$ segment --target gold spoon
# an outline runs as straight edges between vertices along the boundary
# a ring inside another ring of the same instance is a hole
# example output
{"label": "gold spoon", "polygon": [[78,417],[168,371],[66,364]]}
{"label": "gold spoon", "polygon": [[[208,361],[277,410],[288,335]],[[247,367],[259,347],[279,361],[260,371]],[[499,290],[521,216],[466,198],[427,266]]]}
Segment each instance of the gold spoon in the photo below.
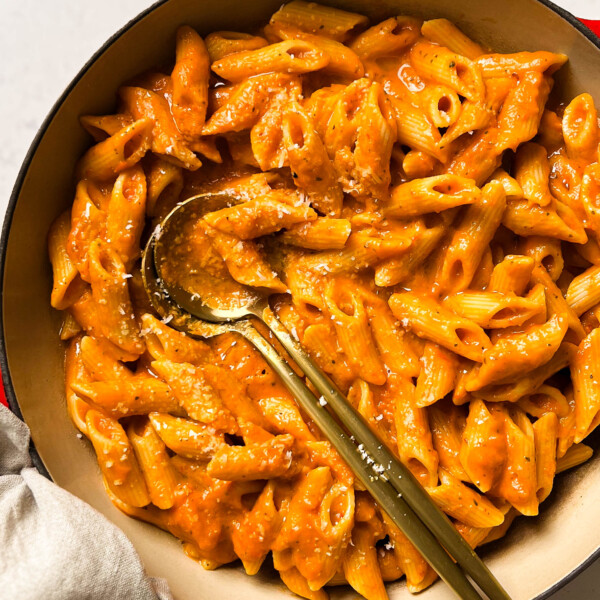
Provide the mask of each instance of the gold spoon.
{"label": "gold spoon", "polygon": [[[170,277],[163,278],[169,264],[169,252],[180,243],[186,223],[192,223],[209,213],[238,203],[227,194],[203,194],[189,198],[176,206],[153,232],[144,250],[142,258],[142,274],[145,287],[154,309],[175,328],[193,336],[208,338],[229,331],[237,332],[253,344],[279,376],[301,406],[339,453],[394,524],[402,531],[439,575],[462,599],[473,600],[482,598],[451,557],[468,573],[491,600],[510,600],[509,596],[445,515],[434,503],[412,474],[387,448],[329,378],[318,366],[281,323],[270,308],[268,295],[253,291],[229,308],[209,306],[199,293],[191,293]],[[275,336],[321,395],[318,399],[271,344],[253,325],[253,318],[261,320]],[[326,410],[328,405],[342,425]]]}

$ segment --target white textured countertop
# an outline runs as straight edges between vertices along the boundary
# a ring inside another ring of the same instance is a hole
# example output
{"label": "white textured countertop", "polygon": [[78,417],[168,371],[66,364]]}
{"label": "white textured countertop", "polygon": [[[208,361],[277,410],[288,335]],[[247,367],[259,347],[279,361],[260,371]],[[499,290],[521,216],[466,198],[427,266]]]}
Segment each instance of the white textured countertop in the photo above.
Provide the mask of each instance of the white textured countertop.
{"label": "white textured countertop", "polygon": [[[2,29],[0,40],[0,54],[3,58],[0,74],[0,129],[2,140],[0,147],[0,215],[3,215],[15,180],[27,150],[38,128],[55,101],[81,67],[108,37],[150,4],[150,0],[103,0],[97,3],[83,0],[0,0],[0,22]],[[560,591],[552,596],[550,600],[592,600],[600,598],[600,560]],[[600,0],[553,0],[580,17],[600,20]]]}

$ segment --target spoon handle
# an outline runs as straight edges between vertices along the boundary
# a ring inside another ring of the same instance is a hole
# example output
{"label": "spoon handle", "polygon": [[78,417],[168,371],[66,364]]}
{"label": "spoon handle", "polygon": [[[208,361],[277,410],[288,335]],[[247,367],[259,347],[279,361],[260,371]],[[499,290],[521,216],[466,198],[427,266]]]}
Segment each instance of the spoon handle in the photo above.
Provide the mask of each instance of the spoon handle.
{"label": "spoon handle", "polygon": [[288,353],[321,395],[321,404],[328,403],[345,428],[353,432],[371,454],[376,463],[384,467],[386,476],[391,484],[427,527],[488,596],[492,600],[510,600],[509,596],[486,566],[452,524],[445,514],[435,505],[425,490],[412,474],[390,451],[371,429],[361,414],[351,405],[333,382],[316,364],[279,320],[270,307],[266,306],[258,315],[282,344]]}
{"label": "spoon handle", "polygon": [[[254,327],[249,320],[237,322],[232,328],[252,343],[263,356],[297,400],[302,408],[317,425],[372,496],[393,522],[406,536],[432,567],[462,600],[482,600],[465,575],[415,513],[402,496],[390,483],[386,476],[375,470],[373,460],[366,451],[358,446],[329,413],[326,408],[326,404],[316,398],[303,381],[291,368],[266,338]],[[296,347],[291,350],[296,355]]]}

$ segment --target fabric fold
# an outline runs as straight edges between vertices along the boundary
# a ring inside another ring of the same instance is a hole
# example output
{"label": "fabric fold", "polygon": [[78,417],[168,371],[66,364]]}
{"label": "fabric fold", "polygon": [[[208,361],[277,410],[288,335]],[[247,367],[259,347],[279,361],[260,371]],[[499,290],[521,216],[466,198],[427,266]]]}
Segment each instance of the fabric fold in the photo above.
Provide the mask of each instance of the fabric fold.
{"label": "fabric fold", "polygon": [[28,451],[30,435],[28,427],[7,409],[0,405],[0,595],[4,598],[18,598],[24,600],[173,600],[166,581],[151,578],[147,575],[133,546],[124,533],[93,508],[45,478],[33,467]]}

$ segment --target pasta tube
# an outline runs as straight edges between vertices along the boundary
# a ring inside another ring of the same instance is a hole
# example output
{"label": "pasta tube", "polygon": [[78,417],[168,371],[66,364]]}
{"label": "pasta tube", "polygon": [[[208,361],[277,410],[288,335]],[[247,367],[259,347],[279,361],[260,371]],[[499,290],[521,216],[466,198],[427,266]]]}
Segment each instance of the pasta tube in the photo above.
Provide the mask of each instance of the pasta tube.
{"label": "pasta tube", "polygon": [[485,90],[479,66],[464,56],[459,55],[444,47],[425,41],[414,43],[411,49],[410,54],[411,63],[418,73],[442,85],[447,86],[468,99],[474,101],[481,100],[484,96]]}
{"label": "pasta tube", "polygon": [[458,367],[458,362],[455,354],[434,343],[427,342],[421,360],[421,370],[418,376],[415,393],[415,403],[417,407],[424,407],[429,406],[442,399],[454,388]]}
{"label": "pasta tube", "polygon": [[577,466],[585,462],[591,458],[593,454],[593,449],[585,444],[580,443],[572,446],[569,449],[562,457],[557,460],[556,469],[557,474],[569,469]]}
{"label": "pasta tube", "polygon": [[247,240],[276,232],[284,228],[316,219],[317,215],[313,209],[303,203],[301,199],[294,196],[273,191],[269,195],[260,197],[231,207],[212,212],[204,216],[204,220],[212,227],[224,233],[236,236],[242,240]]}
{"label": "pasta tube", "polygon": [[354,33],[356,29],[364,27],[368,24],[368,20],[365,16],[331,7],[307,2],[300,0],[293,0],[280,8],[271,18],[270,24],[280,25],[289,25],[297,27],[306,32],[325,36],[338,41],[345,41],[350,34]]}
{"label": "pasta tube", "polygon": [[48,252],[53,272],[53,285],[50,300],[51,305],[58,310],[64,310],[77,299],[77,293],[81,288],[77,285],[76,280],[79,274],[77,267],[69,255],[68,248],[69,235],[71,228],[71,217],[67,210],[53,222],[48,235]]}
{"label": "pasta tube", "polygon": [[592,266],[581,274],[574,278],[569,285],[566,295],[566,301],[569,306],[578,317],[597,304],[600,300],[600,266]]}
{"label": "pasta tube", "polygon": [[342,190],[338,182],[333,164],[329,158],[325,147],[321,139],[315,130],[311,119],[303,110],[298,103],[290,103],[285,110],[282,121],[283,141],[294,181],[297,186],[307,192],[315,209],[326,215],[335,216],[340,216],[343,197]]}
{"label": "pasta tube", "polygon": [[176,62],[172,73],[173,91],[171,109],[177,127],[185,139],[189,141],[197,140],[201,136],[207,110],[210,58],[205,43],[193,28],[186,26],[181,26],[176,32]]}
{"label": "pasta tube", "polygon": [[600,359],[600,329],[594,329],[582,342],[571,365],[571,374],[573,381],[573,388],[575,407],[575,421],[576,431],[574,442],[579,443],[594,430],[600,421],[600,403],[599,386],[597,376],[597,366]]}
{"label": "pasta tube", "polygon": [[256,75],[274,72],[301,74],[322,69],[329,64],[329,56],[315,45],[303,40],[286,40],[254,50],[250,50],[227,55],[211,64],[211,69],[219,76],[230,81],[238,82]]}
{"label": "pasta tube", "polygon": [[474,60],[484,53],[482,47],[468,37],[450,21],[446,19],[441,18],[425,21],[420,29],[424,37],[437,44],[445,46],[454,52],[469,59]]}
{"label": "pasta tube", "polygon": [[476,323],[485,329],[510,327],[520,325],[538,316],[545,320],[546,312],[546,302],[544,288],[541,284],[533,288],[526,297],[520,297],[513,294],[502,294],[495,292],[466,292],[449,296],[444,300],[444,304],[456,314]]}
{"label": "pasta tube", "polygon": [[414,386],[410,380],[395,376],[389,378],[389,386],[398,399],[395,406],[394,419],[397,435],[398,454],[401,460],[421,482],[424,486],[429,487],[437,485],[438,477],[438,455],[434,448],[426,410],[416,406]]}
{"label": "pasta tube", "polygon": [[126,273],[124,265],[117,253],[107,244],[99,239],[90,244],[89,253],[89,264],[92,295],[96,306],[98,326],[103,335],[115,345],[127,352],[138,355],[142,353],[145,346],[139,334],[139,328],[135,319],[128,290]]}
{"label": "pasta tube", "polygon": [[415,179],[393,189],[390,201],[385,208],[386,217],[407,218],[419,216],[431,212],[440,212],[447,209],[476,202],[480,198],[481,193],[472,180],[447,174],[420,179]]}
{"label": "pasta tube", "polygon": [[264,38],[246,33],[227,31],[217,31],[209,34],[205,40],[206,47],[211,63],[217,61],[230,54],[258,49],[268,45],[268,42]]}
{"label": "pasta tube", "polygon": [[317,219],[288,228],[282,234],[279,239],[283,242],[290,245],[313,250],[343,249],[351,232],[351,223],[346,219],[342,219],[323,217],[318,217]]}
{"label": "pasta tube", "polygon": [[247,512],[241,523],[232,533],[232,541],[236,555],[240,557],[245,570],[248,575],[255,575],[264,561],[277,534],[281,523],[281,519],[275,503],[276,484],[270,480],[263,489],[251,510]]}
{"label": "pasta tube", "polygon": [[103,141],[93,146],[87,151],[78,164],[77,173],[79,179],[89,178],[93,180],[102,181],[114,178],[122,171],[134,165],[144,156],[151,146],[151,133],[153,124],[150,116],[140,115],[135,122],[125,126]]}
{"label": "pasta tube", "polygon": [[286,292],[286,287],[279,279],[257,247],[252,241],[244,241],[234,235],[223,233],[206,224],[203,229],[211,241],[214,248],[223,258],[232,277],[240,283],[255,287],[271,289],[278,292]]}
{"label": "pasta tube", "polygon": [[163,509],[171,508],[174,504],[178,477],[176,471],[172,465],[164,443],[158,436],[149,421],[145,420],[130,424],[127,434],[138,462],[141,468],[151,501],[157,507]]}
{"label": "pasta tube", "polygon": [[147,188],[145,176],[141,166],[135,166],[119,175],[113,187],[107,211],[106,226],[106,240],[118,254],[123,264],[130,268],[135,260],[139,257],[139,249],[141,236],[145,221]]}
{"label": "pasta tube", "polygon": [[327,309],[332,318],[340,344],[345,354],[357,370],[358,376],[364,380],[379,385],[385,383],[386,377],[384,366],[374,343],[363,300],[358,290],[343,286],[341,279],[338,285],[335,281],[326,288],[325,299]]}
{"label": "pasta tube", "polygon": [[150,412],[149,419],[156,433],[168,448],[178,455],[188,459],[209,461],[224,442],[222,434],[217,434],[211,429],[200,423],[190,420],[173,416],[166,413]]}
{"label": "pasta tube", "polygon": [[523,192],[523,197],[531,203],[535,203],[543,207],[551,203],[552,199],[550,192],[548,183],[550,174],[550,169],[547,157],[547,152],[544,147],[534,143],[528,143],[520,146],[516,154],[515,173],[515,177]]}
{"label": "pasta tube", "polygon": [[481,327],[469,320],[459,317],[432,299],[423,297],[411,292],[400,293],[390,296],[389,304],[394,314],[404,327],[408,327],[417,335],[436,343],[453,352],[475,361],[481,361],[485,349],[490,347],[489,339]]}
{"label": "pasta tube", "polygon": [[568,328],[567,321],[555,314],[544,325],[531,325],[522,333],[518,333],[501,338],[494,345],[483,352],[483,363],[469,378],[466,384],[467,391],[476,391],[492,383],[508,381],[535,369],[547,363],[557,351]]}
{"label": "pasta tube", "polygon": [[518,235],[525,237],[534,235],[551,237],[578,244],[584,244],[588,239],[583,225],[571,208],[554,198],[551,204],[543,208],[536,205],[531,205],[525,200],[509,200],[501,222],[509,229]]}
{"label": "pasta tube", "polygon": [[138,377],[109,381],[101,381],[89,383],[74,381],[71,386],[74,391],[87,402],[93,405],[117,420],[125,416],[142,415],[154,411],[175,412],[179,409],[179,405],[167,384],[153,377],[147,376],[136,376]]}
{"label": "pasta tube", "polygon": [[506,204],[504,188],[497,182],[491,182],[483,188],[481,199],[469,207],[458,225],[446,250],[443,259],[437,278],[442,289],[451,292],[457,292],[465,290],[471,282],[485,250],[492,238],[502,219]]}
{"label": "pasta tube", "polygon": [[89,410],[86,416],[86,422],[88,434],[98,458],[98,462],[106,484],[117,498],[128,505],[136,507],[145,506],[151,502],[141,470],[134,454],[133,449],[122,426],[117,421],[94,410]]}
{"label": "pasta tube", "polygon": [[548,412],[538,419],[533,425],[535,448],[536,480],[537,480],[537,497],[540,502],[546,499],[552,490],[554,477],[556,470],[557,437],[558,433],[558,419],[555,413]]}
{"label": "pasta tube", "polygon": [[202,423],[209,424],[217,430],[233,432],[236,430],[236,424],[231,414],[224,406],[219,394],[207,380],[201,368],[187,363],[176,363],[164,359],[152,362],[152,367],[168,384],[180,404],[191,418]]}
{"label": "pasta tube", "polygon": [[575,160],[596,161],[599,136],[597,114],[593,99],[589,94],[583,93],[572,100],[565,109],[562,122],[562,129],[568,157]]}
{"label": "pasta tube", "polygon": [[495,265],[491,278],[489,286],[490,290],[501,293],[506,294],[511,292],[518,296],[523,294],[530,280],[535,264],[533,259],[529,256],[513,255],[507,255],[501,262]]}
{"label": "pasta tube", "polygon": [[465,471],[460,460],[460,454],[463,432],[466,422],[466,415],[461,408],[450,402],[438,402],[428,408],[429,421],[432,434],[433,445],[439,457],[439,466],[461,481],[471,482]]}
{"label": "pasta tube", "polygon": [[210,476],[217,479],[234,481],[236,480],[273,479],[285,476],[292,465],[292,447],[294,440],[292,436],[288,435],[277,436],[261,444],[242,446],[231,446],[223,445],[216,451],[208,465],[207,472]]}
{"label": "pasta tube", "polygon": [[412,44],[418,39],[420,22],[415,18],[401,16],[388,19],[368,29],[356,37],[350,46],[362,60],[370,60],[385,56],[389,56],[397,54]]}
{"label": "pasta tube", "polygon": [[120,89],[119,94],[127,110],[137,119],[149,119],[152,124],[151,148],[154,153],[162,155],[168,160],[172,160],[177,165],[193,171],[199,168],[202,164],[193,151],[188,148],[181,138],[170,109],[168,101],[162,96],[152,91],[139,87],[127,86]]}
{"label": "pasta tube", "polygon": [[561,67],[568,59],[567,55],[543,51],[535,52],[521,52],[510,54],[487,54],[477,57],[476,61],[486,78],[501,77],[505,76],[507,72],[519,74],[520,75],[528,71],[532,71],[549,75],[553,73]]}
{"label": "pasta tube", "polygon": [[372,529],[366,524],[356,524],[352,531],[352,541],[344,557],[343,566],[344,575],[351,587],[368,600],[387,600],[388,598],[384,585],[378,561],[377,552]]}
{"label": "pasta tube", "polygon": [[329,59],[328,64],[323,68],[323,72],[335,76],[352,80],[364,76],[364,67],[357,53],[347,46],[337,41],[326,37],[305,32],[295,27],[273,24],[265,28],[278,39],[286,40],[295,39],[299,39],[307,41],[313,44],[327,55]]}
{"label": "pasta tube", "polygon": [[500,525],[504,520],[504,514],[486,497],[467,486],[444,469],[440,469],[440,485],[427,490],[429,495],[442,511],[465,524],[472,527],[486,528]]}

